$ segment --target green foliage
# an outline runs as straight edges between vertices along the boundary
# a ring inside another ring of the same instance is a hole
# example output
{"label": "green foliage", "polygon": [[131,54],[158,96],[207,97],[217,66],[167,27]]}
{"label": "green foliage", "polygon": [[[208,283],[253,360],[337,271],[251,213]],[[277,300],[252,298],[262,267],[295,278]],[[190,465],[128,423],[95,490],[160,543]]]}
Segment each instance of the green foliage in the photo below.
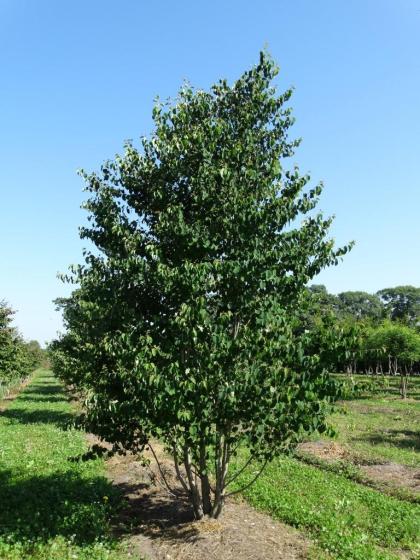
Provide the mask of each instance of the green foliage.
{"label": "green foliage", "polygon": [[414,363],[420,361],[420,335],[409,327],[401,324],[393,324],[388,322],[383,324],[378,328],[371,331],[367,344],[370,348],[382,351],[384,355],[397,359],[401,366],[408,367]]}
{"label": "green foliage", "polygon": [[[329,294],[324,285],[310,285],[306,293],[305,306],[301,306],[300,329],[305,328],[311,332],[315,342],[325,332],[334,333],[332,342],[329,347],[329,361],[337,371],[346,371],[352,374],[359,372],[382,374],[386,373],[406,376],[420,372],[419,327],[414,311],[417,288],[409,287],[399,287],[378,292],[381,297],[363,292],[343,292],[337,296]],[[401,393],[405,398],[407,380],[401,379]],[[392,321],[384,318],[388,312],[392,317]],[[314,346],[314,352],[321,348],[319,344]],[[389,301],[385,306],[386,297]]]}
{"label": "green foliage", "polygon": [[367,341],[367,346],[371,353],[373,351],[377,358],[388,359],[388,372],[400,376],[400,392],[402,397],[406,399],[408,392],[408,376],[420,370],[420,334],[413,329],[403,324],[386,322],[378,328],[372,331]]}
{"label": "green foliage", "polygon": [[396,286],[398,287],[384,289],[378,292],[378,296],[383,300],[388,317],[392,320],[399,320],[415,326],[420,320],[420,288],[412,286]]}
{"label": "green foliage", "polygon": [[[68,333],[51,346],[55,372],[86,393],[86,427],[114,444],[114,450],[141,449],[151,438],[159,437],[186,471],[179,476],[192,501],[196,517],[207,514],[219,516],[229,478],[229,462],[238,447],[245,444],[255,458],[265,461],[289,448],[314,429],[323,430],[329,403],[337,396],[337,387],[325,370],[323,357],[311,352],[314,334],[296,327],[306,285],[323,267],[336,264],[349,248],[335,249],[327,234],[332,220],[314,212],[323,186],[306,189],[310,177],[284,167],[283,160],[291,156],[298,142],[289,140],[288,131],[293,122],[290,109],[285,107],[292,91],[279,95],[271,84],[278,67],[262,52],[259,63],[230,86],[224,79],[206,92],[184,85],[175,103],[157,104],[153,112],[155,130],[150,138],[143,138],[140,151],[128,143],[124,155],[104,164],[100,174],[84,175],[91,197],[85,205],[89,213],[90,226],[81,230],[82,238],[92,241],[98,251],[85,253],[85,265],[74,268],[70,280],[79,285],[69,299],[60,300]],[[208,473],[214,457],[216,484],[211,493]],[[197,474],[202,487],[195,486],[193,473]]]}
{"label": "green foliage", "polygon": [[347,291],[337,295],[340,305],[340,311],[342,315],[352,317],[356,320],[363,319],[369,319],[373,321],[378,321],[384,317],[384,307],[380,299],[377,295],[359,291]]}
{"label": "green foliage", "polygon": [[[301,463],[295,459],[283,458],[274,461],[256,483],[246,491],[247,498],[256,507],[291,525],[308,530],[319,547],[338,560],[396,560],[402,548],[414,553],[419,550],[420,514],[418,506],[390,497],[346,479],[342,476]],[[246,473],[239,478],[238,484],[243,484],[251,480],[252,474]]]}
{"label": "green foliage", "polygon": [[1,413],[0,422],[0,558],[10,560],[61,560],[65,559],[94,560],[107,560],[124,558],[122,551],[118,550],[109,535],[109,518],[117,503],[117,497],[111,485],[103,476],[103,464],[98,460],[89,463],[70,461],[69,457],[78,455],[86,449],[84,434],[72,429],[64,429],[66,422],[72,418],[72,409],[62,388],[52,376],[50,372],[39,370],[31,384]]}
{"label": "green foliage", "polygon": [[17,331],[12,325],[14,312],[4,301],[0,301],[0,398],[7,390],[8,386],[21,380],[28,376],[34,370],[41,365],[43,357],[43,352],[36,341],[25,343]]}

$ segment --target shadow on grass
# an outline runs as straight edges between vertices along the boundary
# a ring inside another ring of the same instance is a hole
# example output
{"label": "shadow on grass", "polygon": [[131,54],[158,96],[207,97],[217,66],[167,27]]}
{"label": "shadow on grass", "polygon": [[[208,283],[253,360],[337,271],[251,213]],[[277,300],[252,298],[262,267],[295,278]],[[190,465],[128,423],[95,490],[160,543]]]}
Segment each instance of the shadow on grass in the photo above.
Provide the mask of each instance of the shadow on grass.
{"label": "shadow on grass", "polygon": [[54,424],[64,429],[72,423],[75,417],[74,414],[65,412],[39,409],[37,410],[28,410],[21,408],[14,407],[13,409],[6,409],[0,413],[0,418],[5,418],[9,420],[13,423],[28,424]]}
{"label": "shadow on grass", "polygon": [[375,445],[385,444],[390,445],[404,449],[413,449],[416,451],[420,451],[420,431],[406,430],[395,430],[392,429],[384,431],[353,438],[353,441],[366,442]]}
{"label": "shadow on grass", "polygon": [[36,397],[46,395],[60,395],[64,396],[65,392],[62,387],[55,383],[44,383],[46,384],[38,383],[30,384],[30,388],[22,393],[22,396],[29,395]]}
{"label": "shadow on grass", "polygon": [[[400,400],[404,402],[401,397],[400,388],[401,376],[377,375],[372,375],[354,374],[350,376],[348,374],[338,373],[333,376],[338,380],[344,383],[344,386],[348,388],[350,378],[356,382],[356,389],[353,394],[349,393],[343,400],[358,400],[383,399]],[[416,400],[420,400],[420,376],[409,376],[408,380],[407,395],[409,399]]]}
{"label": "shadow on grass", "polygon": [[17,477],[12,478],[10,471],[2,471],[0,475],[0,539],[15,543],[28,540],[46,542],[52,537],[61,536],[72,539],[75,544],[86,545],[93,543],[98,537],[106,537],[111,508],[115,508],[118,501],[117,493],[106,479],[100,477],[92,478],[83,478],[73,473],[58,473],[46,476],[34,476],[24,479]]}
{"label": "shadow on grass", "polygon": [[26,392],[19,396],[19,401],[39,403],[61,403],[68,402],[69,398],[63,394],[62,396],[57,395],[57,396],[52,395],[50,396],[46,395],[46,396],[35,393]]}
{"label": "shadow on grass", "polygon": [[16,400],[14,406],[0,412],[0,418],[5,418],[9,420],[13,423],[30,424],[54,424],[65,429],[74,419],[74,414],[49,408],[48,404],[63,404],[69,401],[64,389],[55,382],[50,382],[49,380],[44,383],[42,381],[31,384],[29,388],[21,393]]}
{"label": "shadow on grass", "polygon": [[[354,395],[350,395],[346,398],[341,400],[346,401],[369,401],[377,399],[389,399],[389,403],[391,404],[395,402],[400,403],[406,403],[407,401],[402,398],[400,393],[398,389],[391,389],[393,390],[379,391],[373,391],[369,393]],[[407,397],[408,401],[420,401],[420,392],[411,390],[409,386]]]}

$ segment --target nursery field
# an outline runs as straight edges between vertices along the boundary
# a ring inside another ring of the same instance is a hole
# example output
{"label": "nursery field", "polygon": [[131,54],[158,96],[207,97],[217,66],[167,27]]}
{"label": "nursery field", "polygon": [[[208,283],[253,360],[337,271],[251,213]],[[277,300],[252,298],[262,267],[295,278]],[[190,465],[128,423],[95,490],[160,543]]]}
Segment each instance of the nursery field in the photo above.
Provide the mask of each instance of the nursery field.
{"label": "nursery field", "polygon": [[364,384],[369,390],[361,393],[357,399],[342,402],[337,414],[332,417],[331,421],[337,431],[336,441],[346,446],[353,457],[360,462],[374,462],[389,461],[420,468],[420,376],[410,378],[407,399],[402,399],[399,393],[399,377],[371,378],[366,381],[366,376],[357,376],[359,382]]}
{"label": "nursery field", "polygon": [[[245,498],[253,507],[298,530],[303,541],[309,542],[305,554],[310,559],[388,560],[418,558],[420,527],[419,484],[419,436],[420,402],[414,386],[410,398],[402,401],[392,384],[369,396],[362,393],[359,398],[342,402],[330,420],[339,432],[334,439],[316,439],[301,446],[295,457],[284,457],[271,463],[255,484],[246,491]],[[70,460],[87,449],[85,434],[66,427],[72,418],[72,405],[62,387],[47,370],[39,370],[31,382],[13,402],[0,403],[0,559],[24,559],[122,559],[130,556],[129,548],[130,532],[135,533],[135,519],[118,537],[112,535],[113,518],[121,508],[121,500],[117,491],[105,477],[106,466],[102,461],[82,462]],[[238,484],[244,484],[253,477],[252,471],[241,476]],[[211,538],[221,539],[216,530]],[[394,476],[388,475],[390,465]]]}
{"label": "nursery field", "polygon": [[[317,438],[300,446],[295,458],[284,458],[273,462],[257,482],[246,493],[247,498],[256,508],[268,512],[278,519],[309,532],[313,540],[328,558],[353,559],[353,560],[411,558],[419,558],[420,513],[420,420],[419,379],[412,380],[411,398],[403,400],[398,394],[398,379],[391,379],[385,387],[375,385],[371,396],[362,392],[359,398],[341,402],[330,421],[338,433],[334,438]],[[241,484],[252,478],[252,473],[242,478]],[[315,557],[322,557],[318,549]]]}

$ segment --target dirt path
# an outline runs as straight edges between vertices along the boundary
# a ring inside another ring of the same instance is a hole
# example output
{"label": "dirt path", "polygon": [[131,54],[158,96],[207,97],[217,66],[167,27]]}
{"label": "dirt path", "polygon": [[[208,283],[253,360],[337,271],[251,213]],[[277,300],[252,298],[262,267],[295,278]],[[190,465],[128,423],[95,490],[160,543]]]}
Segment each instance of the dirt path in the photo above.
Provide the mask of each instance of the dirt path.
{"label": "dirt path", "polygon": [[[144,467],[132,454],[125,457],[115,457],[108,461],[107,468],[109,478],[123,493],[125,504],[115,524],[115,532],[126,540],[133,555],[150,560],[292,560],[305,559],[310,545],[307,539],[295,529],[274,520],[270,516],[258,512],[245,503],[238,500],[229,500],[220,519],[193,522],[190,506],[183,497],[179,487],[176,488],[177,497],[171,496],[160,484],[156,466]],[[171,463],[160,451],[159,455],[163,462],[165,476],[170,479],[172,485],[176,486],[175,472]]]}

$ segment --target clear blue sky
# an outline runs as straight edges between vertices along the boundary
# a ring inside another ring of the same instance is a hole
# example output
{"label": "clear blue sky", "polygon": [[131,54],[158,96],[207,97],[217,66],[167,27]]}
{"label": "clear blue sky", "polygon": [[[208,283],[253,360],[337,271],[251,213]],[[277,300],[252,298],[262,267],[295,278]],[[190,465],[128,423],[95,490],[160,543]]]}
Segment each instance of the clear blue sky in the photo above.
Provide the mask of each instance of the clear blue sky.
{"label": "clear blue sky", "polygon": [[96,169],[102,161],[120,151],[124,141],[150,131],[152,98],[174,96],[184,77],[203,89],[222,76],[232,80],[258,60],[258,51],[266,45],[280,66],[279,89],[296,86],[292,102],[296,119],[295,134],[304,140],[294,158],[303,170],[311,172],[314,181],[326,181],[320,208],[337,216],[332,232],[339,244],[354,238],[356,247],[340,266],[326,271],[317,279],[333,292],[359,289],[373,292],[381,288],[401,284],[420,285],[420,33],[420,0],[215,0],[209,1],[75,0],[64,2],[40,0],[0,0],[0,295],[18,309],[16,323],[25,337],[45,341],[53,338],[62,325],[51,301],[69,290],[56,279],[56,274],[82,259],[77,229],[84,219],[82,183],[76,173],[77,168]]}

